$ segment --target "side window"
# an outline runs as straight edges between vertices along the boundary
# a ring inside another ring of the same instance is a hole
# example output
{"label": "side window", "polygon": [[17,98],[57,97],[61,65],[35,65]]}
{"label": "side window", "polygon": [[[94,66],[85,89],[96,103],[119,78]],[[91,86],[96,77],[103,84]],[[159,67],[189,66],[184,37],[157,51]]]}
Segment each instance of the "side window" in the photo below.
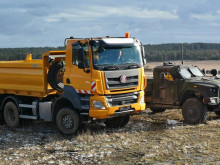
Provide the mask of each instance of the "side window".
{"label": "side window", "polygon": [[173,81],[173,76],[168,72],[166,72],[165,75],[165,79],[168,81]]}
{"label": "side window", "polygon": [[160,75],[160,79],[162,80],[173,81],[174,80],[172,75],[168,72],[161,72]]}
{"label": "side window", "polygon": [[85,44],[73,46],[72,55],[72,61],[73,65],[77,65],[82,62],[84,62],[86,67],[89,67],[89,48],[87,43]]}
{"label": "side window", "polygon": [[73,60],[73,64],[76,65],[77,65],[81,62],[83,62],[78,59],[80,51],[80,47],[81,49],[80,45],[76,45],[78,46],[73,46],[73,51],[72,49],[73,56],[72,54]]}

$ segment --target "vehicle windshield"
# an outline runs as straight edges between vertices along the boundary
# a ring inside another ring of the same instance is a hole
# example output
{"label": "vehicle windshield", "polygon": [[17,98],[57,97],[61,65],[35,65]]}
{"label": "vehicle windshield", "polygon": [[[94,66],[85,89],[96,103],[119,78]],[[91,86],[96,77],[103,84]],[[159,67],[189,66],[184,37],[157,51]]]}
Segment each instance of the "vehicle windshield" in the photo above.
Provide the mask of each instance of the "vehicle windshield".
{"label": "vehicle windshield", "polygon": [[187,68],[181,68],[179,72],[182,77],[182,78],[187,79],[192,77],[191,73],[189,72]]}
{"label": "vehicle windshield", "polygon": [[122,47],[118,46],[116,47],[103,47],[105,48],[101,51],[97,50],[100,48],[98,47],[93,47],[93,60],[94,68],[100,70],[108,70],[109,68],[113,69],[138,68],[143,66],[143,63],[140,48],[139,46],[126,47]]}
{"label": "vehicle windshield", "polygon": [[189,68],[190,72],[195,76],[197,77],[201,77],[204,76],[202,72],[197,68],[199,67],[191,67],[193,68]]}

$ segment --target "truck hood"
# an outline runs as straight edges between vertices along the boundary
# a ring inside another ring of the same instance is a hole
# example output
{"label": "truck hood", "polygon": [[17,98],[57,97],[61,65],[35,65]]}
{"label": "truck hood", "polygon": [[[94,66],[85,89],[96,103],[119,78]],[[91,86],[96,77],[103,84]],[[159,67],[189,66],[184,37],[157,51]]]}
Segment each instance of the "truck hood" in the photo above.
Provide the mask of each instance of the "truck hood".
{"label": "truck hood", "polygon": [[216,86],[220,87],[220,77],[194,77],[196,78],[192,78],[188,81],[191,82],[193,82],[199,85],[203,85],[212,87],[216,87]]}

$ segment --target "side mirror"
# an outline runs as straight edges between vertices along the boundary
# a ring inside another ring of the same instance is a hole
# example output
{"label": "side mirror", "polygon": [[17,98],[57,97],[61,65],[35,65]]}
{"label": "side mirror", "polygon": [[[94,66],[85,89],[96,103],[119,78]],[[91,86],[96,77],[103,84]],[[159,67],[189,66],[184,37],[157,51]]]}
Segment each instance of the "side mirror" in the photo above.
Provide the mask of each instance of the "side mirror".
{"label": "side mirror", "polygon": [[144,46],[141,46],[142,52],[143,57],[145,58],[145,51]]}
{"label": "side mirror", "polygon": [[100,46],[99,47],[97,51],[99,53],[101,53],[105,51],[104,47]]}
{"label": "side mirror", "polygon": [[79,70],[80,69],[84,69],[85,67],[85,63],[84,62],[80,62],[78,65]]}
{"label": "side mirror", "polygon": [[94,47],[99,46],[100,46],[100,44],[99,40],[90,40],[89,43],[90,46],[96,46]]}
{"label": "side mirror", "polygon": [[79,48],[78,50],[77,48],[77,57],[79,61],[84,61],[84,52],[83,48]]}
{"label": "side mirror", "polygon": [[143,60],[144,65],[146,65],[146,62],[147,64],[145,57]]}
{"label": "side mirror", "polygon": [[80,69],[83,69],[84,72],[89,73],[90,73],[90,69],[85,69],[86,67],[85,62],[80,62],[78,65],[79,70]]}

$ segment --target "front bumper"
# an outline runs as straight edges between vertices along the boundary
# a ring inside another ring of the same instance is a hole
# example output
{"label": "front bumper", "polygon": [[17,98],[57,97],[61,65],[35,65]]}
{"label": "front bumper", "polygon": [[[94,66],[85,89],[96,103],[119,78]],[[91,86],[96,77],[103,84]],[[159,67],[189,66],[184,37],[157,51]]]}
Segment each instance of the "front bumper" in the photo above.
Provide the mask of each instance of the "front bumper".
{"label": "front bumper", "polygon": [[[134,114],[142,111],[145,110],[145,103],[141,103],[140,105],[141,98],[144,97],[144,91],[140,91],[138,95],[138,97],[137,102],[132,104],[128,104],[117,106],[109,106],[109,104],[107,101],[105,96],[92,96],[90,99],[91,102],[89,114],[90,117],[99,119],[103,119],[116,116],[120,116]],[[105,109],[96,109],[93,104],[92,105],[93,100],[100,101],[105,105]]]}

